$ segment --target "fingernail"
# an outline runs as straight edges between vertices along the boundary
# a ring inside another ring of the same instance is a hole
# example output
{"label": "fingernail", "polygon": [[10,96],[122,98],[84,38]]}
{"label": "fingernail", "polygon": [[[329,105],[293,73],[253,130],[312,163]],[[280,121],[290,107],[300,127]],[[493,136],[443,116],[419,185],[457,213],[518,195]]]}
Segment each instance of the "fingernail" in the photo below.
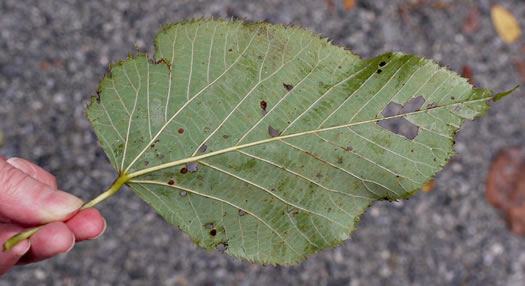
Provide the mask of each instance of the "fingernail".
{"label": "fingernail", "polygon": [[29,239],[28,241],[27,239],[20,242],[16,245],[13,247],[11,251],[17,256],[22,256],[27,253],[30,248],[31,245]]}
{"label": "fingernail", "polygon": [[68,219],[70,217],[81,207],[83,203],[80,199],[75,196],[65,192],[61,191],[52,191],[47,194],[42,204],[42,210],[40,211],[41,219],[46,222]]}
{"label": "fingernail", "polygon": [[15,157],[11,157],[13,158],[9,158],[6,162],[12,166],[18,169],[23,170],[28,168],[24,168],[24,164],[26,164],[24,160],[20,160],[22,159]]}
{"label": "fingernail", "polygon": [[107,223],[105,219],[103,218],[102,217],[104,225],[104,226],[102,231],[96,236],[88,240],[93,240],[98,238],[102,236],[105,232],[107,228]]}
{"label": "fingernail", "polygon": [[72,250],[76,242],[76,238],[72,232],[73,241],[69,249],[68,250],[63,253],[66,254]]}

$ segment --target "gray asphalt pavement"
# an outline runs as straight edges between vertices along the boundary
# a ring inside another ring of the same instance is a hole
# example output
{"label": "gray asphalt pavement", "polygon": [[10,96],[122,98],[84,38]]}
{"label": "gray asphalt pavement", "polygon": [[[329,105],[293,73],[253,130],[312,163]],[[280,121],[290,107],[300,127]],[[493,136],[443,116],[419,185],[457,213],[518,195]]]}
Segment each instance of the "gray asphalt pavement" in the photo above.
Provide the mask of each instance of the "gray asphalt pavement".
{"label": "gray asphalt pavement", "polygon": [[[525,59],[524,36],[512,44],[506,44],[497,36],[490,19],[490,5],[497,3],[510,10],[525,29],[525,3],[521,0],[439,1],[357,0],[355,9],[346,11],[334,0],[335,9],[329,9],[325,0],[248,1],[238,0],[206,1],[184,0],[120,1],[59,1],[1,0],[0,5],[0,128],[4,141],[0,154],[6,157],[17,156],[36,162],[57,176],[60,187],[86,200],[93,198],[110,185],[116,176],[84,115],[84,108],[110,63],[125,59],[129,51],[134,52],[136,44],[141,51],[153,52],[152,38],[163,23],[180,21],[187,17],[218,16],[297,25],[321,34],[364,58],[372,57],[391,50],[413,53],[433,59],[460,73],[465,64],[471,67],[475,85],[497,91],[508,90],[521,81],[513,62]],[[525,238],[512,235],[507,229],[501,215],[486,202],[484,195],[485,178],[491,159],[500,148],[525,144],[525,88],[519,94],[496,103],[485,117],[466,123],[456,138],[458,153],[436,178],[434,190],[397,203],[378,202],[363,215],[352,237],[341,246],[323,251],[292,267],[276,267],[255,265],[215,252],[209,252],[193,245],[188,237],[167,223],[129,190],[124,190],[98,206],[108,223],[108,230],[101,239],[80,243],[69,253],[44,262],[17,268],[0,278],[0,286],[39,285],[347,285],[525,285]],[[470,34],[463,31],[464,19],[474,6],[480,8],[479,28]]]}

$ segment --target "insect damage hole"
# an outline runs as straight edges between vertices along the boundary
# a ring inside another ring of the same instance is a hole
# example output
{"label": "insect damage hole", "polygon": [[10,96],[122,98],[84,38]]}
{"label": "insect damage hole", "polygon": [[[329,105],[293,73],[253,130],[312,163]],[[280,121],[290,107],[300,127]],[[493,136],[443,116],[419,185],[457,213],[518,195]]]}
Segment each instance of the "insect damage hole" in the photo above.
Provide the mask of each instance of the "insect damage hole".
{"label": "insect damage hole", "polygon": [[[406,119],[402,117],[397,117],[378,121],[377,125],[394,133],[405,137],[410,140],[414,139],[418,135],[419,127],[415,125]],[[403,105],[391,102],[386,106],[382,112],[383,117],[392,117],[397,115],[409,113],[417,111],[422,107],[425,102],[424,98],[421,96],[413,98],[403,106]]]}

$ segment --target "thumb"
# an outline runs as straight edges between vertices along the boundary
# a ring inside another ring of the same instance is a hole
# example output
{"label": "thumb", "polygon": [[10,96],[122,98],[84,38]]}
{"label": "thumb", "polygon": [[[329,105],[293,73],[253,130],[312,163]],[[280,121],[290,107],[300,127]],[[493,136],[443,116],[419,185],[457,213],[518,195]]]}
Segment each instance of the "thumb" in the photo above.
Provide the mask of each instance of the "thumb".
{"label": "thumb", "polygon": [[72,216],[82,205],[82,201],[78,198],[39,181],[12,165],[8,161],[0,160],[0,216],[21,224],[28,225],[36,225],[43,224],[54,221],[60,221],[65,220]]}

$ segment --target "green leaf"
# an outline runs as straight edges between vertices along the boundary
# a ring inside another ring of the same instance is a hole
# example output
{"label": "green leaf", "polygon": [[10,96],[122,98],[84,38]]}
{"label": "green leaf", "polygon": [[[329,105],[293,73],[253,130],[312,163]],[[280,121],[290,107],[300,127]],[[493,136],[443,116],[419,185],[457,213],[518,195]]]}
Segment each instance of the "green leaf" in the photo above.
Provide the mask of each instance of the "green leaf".
{"label": "green leaf", "polygon": [[[119,179],[150,205],[169,222],[188,234],[195,243],[206,249],[217,249],[246,260],[261,263],[293,264],[318,250],[337,245],[350,236],[361,213],[376,200],[397,200],[411,195],[445,165],[452,153],[453,137],[464,121],[486,113],[492,92],[482,89],[473,89],[466,80],[428,60],[411,55],[391,52],[366,61],[303,29],[263,23],[249,24],[239,21],[194,20],[164,27],[156,37],[154,62],[143,53],[112,66],[110,75],[101,81],[97,95],[88,107],[87,115],[111,163],[121,175]],[[383,128],[381,124],[401,119],[417,128],[417,136],[411,137]],[[418,99],[425,102],[419,109],[386,115],[388,105],[403,105]]]}

